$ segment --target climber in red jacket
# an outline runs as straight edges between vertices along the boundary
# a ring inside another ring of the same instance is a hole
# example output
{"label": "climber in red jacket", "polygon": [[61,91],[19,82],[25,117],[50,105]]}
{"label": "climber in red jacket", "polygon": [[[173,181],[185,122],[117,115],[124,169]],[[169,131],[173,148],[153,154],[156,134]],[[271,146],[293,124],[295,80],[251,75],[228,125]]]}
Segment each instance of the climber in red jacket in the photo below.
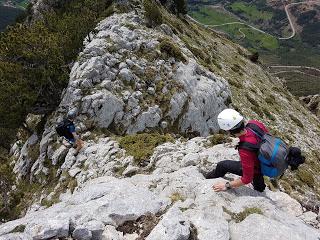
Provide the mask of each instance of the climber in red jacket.
{"label": "climber in red jacket", "polygon": [[[227,173],[233,173],[242,177],[226,183],[224,182],[218,183],[213,185],[213,191],[223,191],[228,189],[235,188],[248,184],[252,182],[254,189],[262,193],[266,187],[263,176],[260,170],[260,164],[256,153],[242,148],[238,149],[240,157],[240,161],[225,160],[218,163],[215,170],[204,175],[207,179],[223,177]],[[246,128],[243,117],[236,111],[232,109],[224,109],[218,116],[218,123],[221,129],[229,132],[230,134],[239,138],[240,142],[248,142],[253,144],[257,144],[260,140],[251,130]],[[251,120],[247,123],[252,123],[259,126],[263,131],[268,132],[265,126],[260,122],[256,120]]]}

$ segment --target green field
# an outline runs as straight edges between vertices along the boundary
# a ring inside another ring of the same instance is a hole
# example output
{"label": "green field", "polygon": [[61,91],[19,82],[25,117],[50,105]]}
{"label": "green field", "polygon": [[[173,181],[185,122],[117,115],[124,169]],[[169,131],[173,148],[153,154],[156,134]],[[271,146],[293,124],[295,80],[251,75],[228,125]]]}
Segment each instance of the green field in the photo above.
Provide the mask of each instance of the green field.
{"label": "green field", "polygon": [[294,95],[299,96],[303,96],[310,95],[319,94],[320,90],[320,77],[312,76],[307,75],[293,72],[289,73],[285,73],[277,75],[277,76],[285,79],[286,80],[286,84],[288,88]]}
{"label": "green field", "polygon": [[230,5],[232,11],[239,13],[248,19],[249,21],[254,22],[262,19],[264,20],[268,20],[272,19],[274,13],[266,11],[262,11],[258,10],[256,6],[254,5],[239,1],[238,2],[234,2],[234,3]]}
{"label": "green field", "polygon": [[[239,24],[230,24],[232,25],[217,26],[213,28],[224,31],[229,34],[231,38],[238,40],[240,43],[249,48],[254,49],[257,51],[260,49],[267,50],[274,50],[278,48],[279,46],[278,39],[270,35],[261,33],[245,25]],[[212,8],[209,6],[202,6],[197,11],[193,11],[189,14],[193,17],[198,20],[198,21],[207,25],[216,25],[233,22],[237,22],[239,20],[226,13],[216,9]],[[239,28],[245,34],[245,38],[243,38],[243,34],[240,33]]]}
{"label": "green field", "polygon": [[[232,40],[252,51],[258,52],[263,63],[267,65],[297,65],[308,66],[320,68],[320,50],[319,46],[320,26],[319,22],[310,23],[304,26],[303,31],[292,39],[286,40],[279,40],[278,37],[291,35],[285,32],[287,28],[285,24],[287,20],[286,13],[282,10],[274,10],[268,6],[264,0],[253,0],[249,4],[243,0],[231,0],[227,5],[225,1],[216,1],[210,4],[223,4],[226,9],[242,19],[247,23],[267,32],[271,34],[264,34],[252,29],[246,25],[236,24],[212,27],[215,29],[227,33]],[[218,8],[209,7],[207,1],[204,5],[201,1],[193,2],[190,8],[190,15],[202,23],[209,25],[217,25],[227,23],[236,22],[240,21],[235,17],[229,13]],[[288,88],[295,94],[299,96],[320,93],[320,78],[309,76],[295,72],[288,73],[284,73],[278,76],[287,80]]]}
{"label": "green field", "polygon": [[231,16],[230,15],[214,9],[209,6],[204,6],[200,7],[196,10],[192,11],[188,14],[191,14],[189,15],[196,19],[200,22],[207,25],[216,25],[231,22],[238,21],[237,19]]}

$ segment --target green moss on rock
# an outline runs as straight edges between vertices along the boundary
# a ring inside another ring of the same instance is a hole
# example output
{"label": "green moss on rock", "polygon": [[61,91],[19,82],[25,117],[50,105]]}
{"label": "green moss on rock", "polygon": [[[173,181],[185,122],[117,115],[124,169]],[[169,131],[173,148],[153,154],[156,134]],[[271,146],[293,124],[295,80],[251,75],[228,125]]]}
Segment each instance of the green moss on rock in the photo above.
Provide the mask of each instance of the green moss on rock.
{"label": "green moss on rock", "polygon": [[156,26],[161,24],[163,20],[162,21],[162,16],[160,11],[154,0],[144,0],[143,2],[143,6],[145,11],[144,15],[147,22],[147,24],[149,27]]}
{"label": "green moss on rock", "polygon": [[170,198],[172,203],[174,203],[178,201],[183,201],[186,199],[178,192],[173,192],[175,193],[171,194]]}
{"label": "green moss on rock", "polygon": [[119,141],[120,147],[125,149],[129,155],[133,156],[136,162],[140,162],[147,159],[153,154],[154,150],[155,147],[166,142],[171,142],[174,140],[173,139],[170,134],[162,135],[158,133],[142,133],[140,134],[129,135],[122,137]]}
{"label": "green moss on rock", "polygon": [[313,187],[315,182],[313,175],[308,170],[301,168],[300,167],[297,173],[298,177],[300,178],[302,182],[306,183],[309,187]]}
{"label": "green moss on rock", "polygon": [[212,145],[222,144],[223,143],[227,143],[232,141],[230,137],[228,135],[224,134],[215,134],[211,136],[210,135],[209,139]]}
{"label": "green moss on rock", "polygon": [[160,48],[161,52],[165,54],[169,57],[173,57],[178,60],[183,62],[187,61],[186,60],[182,53],[180,48],[174,42],[168,38],[162,38],[164,39],[160,39]]}
{"label": "green moss on rock", "polygon": [[261,209],[255,207],[245,208],[242,212],[236,213],[231,212],[231,211],[224,207],[223,206],[223,211],[230,215],[232,219],[233,220],[237,223],[241,222],[247,217],[252,214],[259,214],[263,215],[263,213]]}
{"label": "green moss on rock", "polygon": [[296,123],[296,125],[297,125],[302,128],[304,128],[304,126],[302,122],[296,117],[291,114],[289,114],[290,117],[292,121]]}

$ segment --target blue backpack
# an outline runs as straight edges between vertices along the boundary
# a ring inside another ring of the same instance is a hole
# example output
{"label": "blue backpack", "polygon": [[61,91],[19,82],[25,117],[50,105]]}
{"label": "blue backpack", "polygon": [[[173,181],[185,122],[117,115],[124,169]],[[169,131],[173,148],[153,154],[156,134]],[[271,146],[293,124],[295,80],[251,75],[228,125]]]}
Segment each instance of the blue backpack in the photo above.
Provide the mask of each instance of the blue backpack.
{"label": "blue backpack", "polygon": [[241,148],[256,152],[258,156],[260,163],[262,175],[274,178],[282,175],[288,167],[288,158],[289,150],[285,143],[280,138],[276,137],[264,132],[259,126],[253,123],[246,124],[246,129],[254,133],[260,140],[259,144],[254,144],[247,142],[240,142],[237,148]]}

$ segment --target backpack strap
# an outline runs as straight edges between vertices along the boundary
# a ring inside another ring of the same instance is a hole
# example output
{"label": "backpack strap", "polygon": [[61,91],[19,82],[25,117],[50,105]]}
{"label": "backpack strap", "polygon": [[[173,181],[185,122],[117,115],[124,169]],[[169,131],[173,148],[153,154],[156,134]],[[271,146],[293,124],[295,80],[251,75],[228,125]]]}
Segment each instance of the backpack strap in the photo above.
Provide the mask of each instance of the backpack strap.
{"label": "backpack strap", "polygon": [[255,144],[247,142],[239,142],[239,143],[236,147],[236,149],[245,149],[253,152],[258,153],[258,152],[260,148],[260,144]]}
{"label": "backpack strap", "polygon": [[246,126],[246,128],[248,128],[257,136],[261,139],[262,139],[264,134],[265,134],[264,130],[260,128],[257,124],[252,123],[248,123]]}

